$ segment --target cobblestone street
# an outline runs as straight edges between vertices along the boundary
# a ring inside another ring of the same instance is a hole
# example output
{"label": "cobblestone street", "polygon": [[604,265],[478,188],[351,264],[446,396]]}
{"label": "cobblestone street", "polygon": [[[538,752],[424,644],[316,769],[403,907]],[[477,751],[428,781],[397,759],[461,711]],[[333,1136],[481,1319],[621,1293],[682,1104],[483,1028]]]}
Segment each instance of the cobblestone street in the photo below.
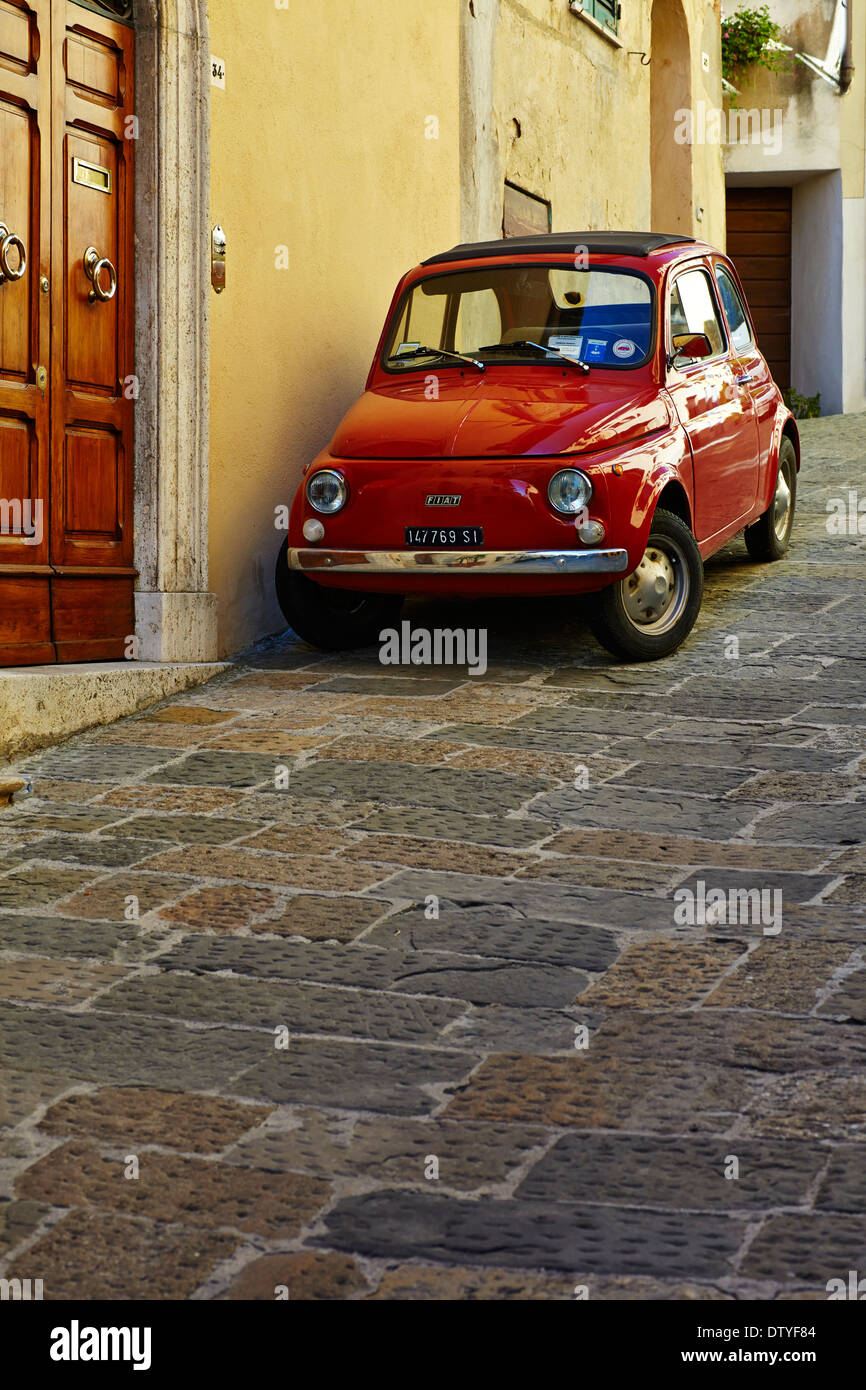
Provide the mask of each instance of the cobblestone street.
{"label": "cobblestone street", "polygon": [[[798,519],[788,559],[765,567],[749,562],[741,537],[707,565],[703,613],[688,645],[667,661],[628,668],[603,655],[571,603],[408,604],[415,625],[488,627],[491,658],[483,678],[452,668],[380,667],[376,651],[329,657],[282,638],[206,686],[22,762],[36,795],[0,813],[0,1056],[4,1069],[0,1274],[44,1280],[45,1298],[271,1298],[283,1286],[291,1298],[573,1298],[579,1285],[594,1299],[827,1298],[827,1280],[866,1274],[866,683],[866,534],[829,534],[827,503],[866,488],[866,416],[804,421]],[[683,920],[713,889],[763,892],[761,920]]]}

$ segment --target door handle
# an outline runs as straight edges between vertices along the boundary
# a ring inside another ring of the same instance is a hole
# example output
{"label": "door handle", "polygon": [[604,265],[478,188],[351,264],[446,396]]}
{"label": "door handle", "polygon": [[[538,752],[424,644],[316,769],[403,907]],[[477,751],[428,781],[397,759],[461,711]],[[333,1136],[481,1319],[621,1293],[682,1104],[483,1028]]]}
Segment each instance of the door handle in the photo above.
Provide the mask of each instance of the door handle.
{"label": "door handle", "polygon": [[753,380],[756,374],[755,372],[751,371],[746,372],[735,376],[735,380],[737,384],[745,384]]}
{"label": "door handle", "polygon": [[[115,295],[117,287],[117,272],[111,261],[106,257],[100,257],[97,248],[92,246],[87,248],[83,260],[84,271],[92,286],[88,298],[91,303],[98,301],[105,302],[110,301]],[[107,288],[103,286],[102,279],[103,273],[107,273],[109,282]]]}
{"label": "door handle", "polygon": [[[5,224],[0,223],[0,286],[6,281],[18,281],[24,276],[27,266],[27,257],[26,250],[23,240],[18,236],[10,232]],[[8,254],[13,249],[17,250],[18,256],[18,265],[14,269],[9,265]]]}

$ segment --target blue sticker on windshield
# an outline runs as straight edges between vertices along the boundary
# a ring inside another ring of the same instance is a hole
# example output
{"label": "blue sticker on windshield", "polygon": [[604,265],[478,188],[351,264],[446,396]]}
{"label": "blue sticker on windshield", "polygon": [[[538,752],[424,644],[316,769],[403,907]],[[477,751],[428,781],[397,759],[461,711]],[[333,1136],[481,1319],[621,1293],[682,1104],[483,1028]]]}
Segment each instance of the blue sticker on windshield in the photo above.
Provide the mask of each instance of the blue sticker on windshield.
{"label": "blue sticker on windshield", "polygon": [[603,361],[605,357],[606,353],[607,344],[606,340],[597,340],[589,338],[586,343],[585,360],[592,361]]}

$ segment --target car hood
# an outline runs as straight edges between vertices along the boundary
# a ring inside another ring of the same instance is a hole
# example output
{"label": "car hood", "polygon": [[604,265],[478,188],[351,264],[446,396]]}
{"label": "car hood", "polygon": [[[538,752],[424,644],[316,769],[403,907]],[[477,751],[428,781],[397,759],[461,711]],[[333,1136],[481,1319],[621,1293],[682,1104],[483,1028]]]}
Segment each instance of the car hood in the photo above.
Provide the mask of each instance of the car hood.
{"label": "car hood", "polygon": [[329,450],[333,458],[401,458],[494,457],[582,453],[633,440],[668,427],[672,420],[664,397],[654,383],[616,382],[589,377],[575,382],[572,372],[564,382],[559,372],[556,385],[542,386],[525,379],[500,384],[480,375],[470,382],[463,378],[454,387],[430,373],[427,386],[407,383],[369,390],[351,407],[338,428]]}

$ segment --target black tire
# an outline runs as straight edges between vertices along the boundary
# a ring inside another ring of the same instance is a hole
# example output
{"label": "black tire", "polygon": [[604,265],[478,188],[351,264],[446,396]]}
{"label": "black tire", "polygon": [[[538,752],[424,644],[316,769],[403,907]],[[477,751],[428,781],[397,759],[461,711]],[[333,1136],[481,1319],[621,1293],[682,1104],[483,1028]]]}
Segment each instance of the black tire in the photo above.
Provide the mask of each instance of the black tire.
{"label": "black tire", "polygon": [[323,650],[338,651],[368,646],[378,642],[380,630],[395,624],[399,617],[404,600],[403,595],[368,593],[321,586],[300,572],[290,569],[287,562],[288,540],[284,540],[277,560],[275,580],[277,599],[287,622],[299,637],[311,645]]}
{"label": "black tire", "polygon": [[[677,515],[660,508],[653,517],[646,550],[640,566],[632,574],[600,591],[590,602],[589,622],[596,639],[612,654],[629,662],[648,661],[663,658],[677,649],[692,630],[700,611],[703,589],[703,562],[696,542],[688,526]],[[667,580],[666,607],[658,613],[653,607],[657,590],[649,583],[654,573],[656,582]]]}
{"label": "black tire", "polygon": [[[782,559],[788,550],[795,515],[797,488],[797,469],[796,452],[792,441],[787,437],[782,438],[774,497],[767,511],[751,526],[745,529],[744,537],[750,558],[759,562],[772,562]],[[787,510],[780,530],[777,516],[777,506],[786,499],[780,492],[781,485],[787,490]]]}

